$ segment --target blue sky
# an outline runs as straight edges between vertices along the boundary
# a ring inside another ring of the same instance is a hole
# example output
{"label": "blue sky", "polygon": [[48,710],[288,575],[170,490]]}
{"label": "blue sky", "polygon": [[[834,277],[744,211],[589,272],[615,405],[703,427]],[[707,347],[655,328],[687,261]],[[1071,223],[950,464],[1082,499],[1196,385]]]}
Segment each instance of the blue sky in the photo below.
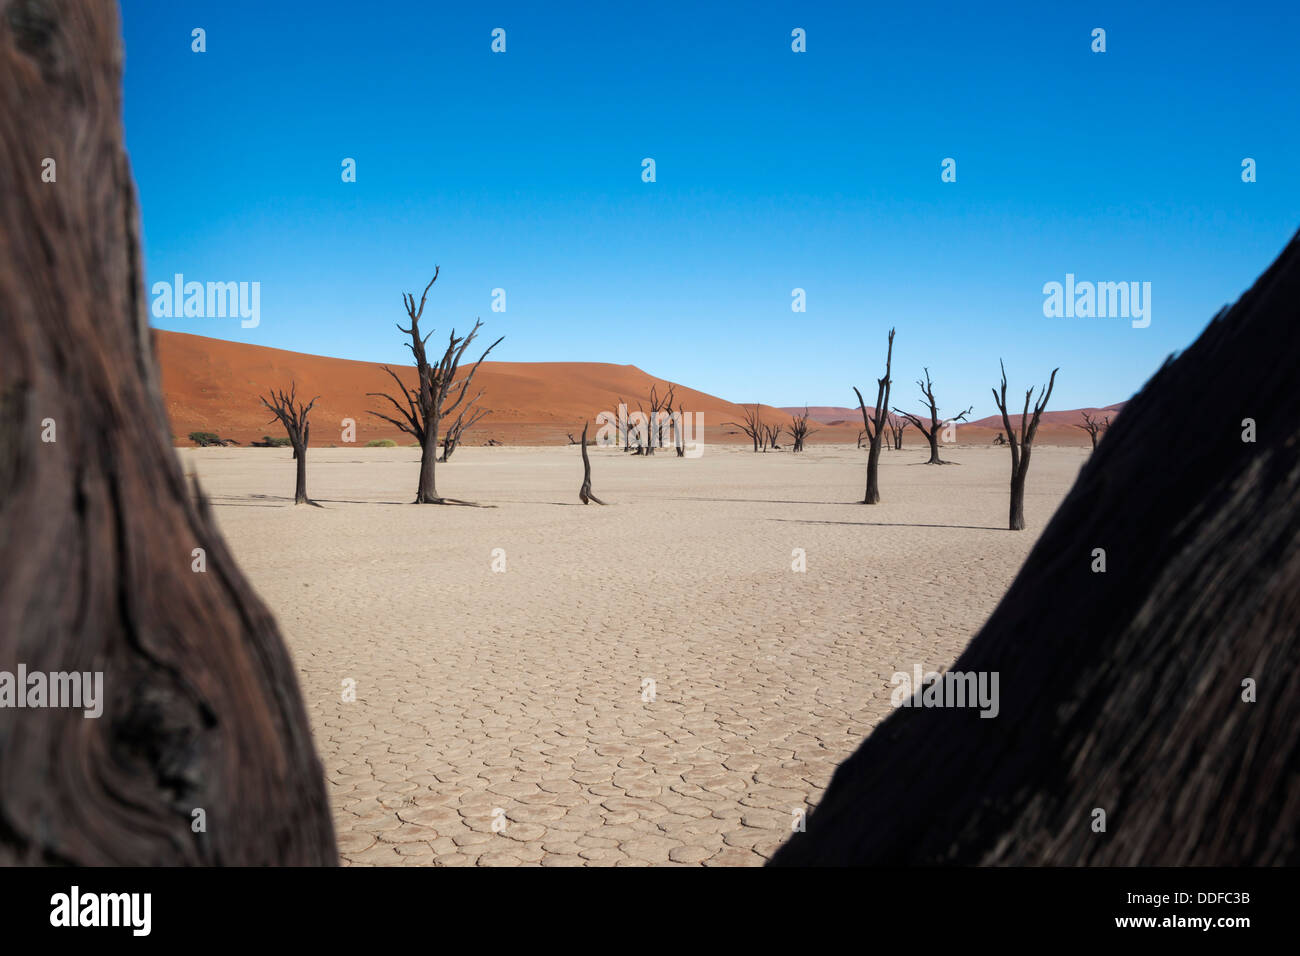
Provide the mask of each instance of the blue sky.
{"label": "blue sky", "polygon": [[[401,292],[420,290],[439,264],[424,323],[440,337],[481,317],[498,360],[622,362],[735,401],[853,405],[852,384],[874,393],[887,329],[896,325],[895,402],[911,404],[912,382],[928,364],[942,405],[989,415],[1001,356],[1013,389],[1040,382],[1059,364],[1055,409],[1121,401],[1137,390],[1168,353],[1189,345],[1217,309],[1243,292],[1300,226],[1300,56],[1300,5],[1076,3],[972,4],[471,4],[124,0],[126,135],[142,204],[147,280],[260,281],[261,324],[248,330],[231,318],[154,319],[158,327],[362,361],[403,362]],[[1044,318],[1044,282],[1078,280],[1151,282],[1152,324],[1143,330],[1120,318]],[[1256,159],[1258,182],[1241,182],[1242,158]],[[957,160],[957,182],[940,182],[943,158]],[[657,182],[642,183],[642,158],[655,158]],[[791,52],[793,28],[806,30],[807,53]],[[807,312],[791,312],[793,288],[806,289]],[[341,181],[343,158],[357,160],[357,182]],[[506,53],[490,52],[495,27],[506,29]],[[206,53],[190,51],[194,27],[206,30]],[[1106,29],[1106,53],[1090,51],[1095,27]],[[506,313],[492,312],[492,289],[506,289]]]}

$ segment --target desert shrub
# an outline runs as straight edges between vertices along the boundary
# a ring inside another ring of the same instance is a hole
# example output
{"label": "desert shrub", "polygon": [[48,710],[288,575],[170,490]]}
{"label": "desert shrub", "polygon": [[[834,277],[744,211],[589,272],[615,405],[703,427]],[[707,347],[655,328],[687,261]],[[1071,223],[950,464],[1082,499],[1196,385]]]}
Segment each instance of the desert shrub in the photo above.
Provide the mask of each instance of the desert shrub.
{"label": "desert shrub", "polygon": [[365,447],[396,447],[396,442],[391,439],[378,439],[368,441]]}
{"label": "desert shrub", "polygon": [[213,445],[221,445],[221,440],[217,434],[208,432],[197,431],[189,433],[188,438],[200,447],[207,447]]}
{"label": "desert shrub", "polygon": [[289,437],[278,437],[264,436],[264,441],[266,441],[269,447],[288,447],[291,443]]}

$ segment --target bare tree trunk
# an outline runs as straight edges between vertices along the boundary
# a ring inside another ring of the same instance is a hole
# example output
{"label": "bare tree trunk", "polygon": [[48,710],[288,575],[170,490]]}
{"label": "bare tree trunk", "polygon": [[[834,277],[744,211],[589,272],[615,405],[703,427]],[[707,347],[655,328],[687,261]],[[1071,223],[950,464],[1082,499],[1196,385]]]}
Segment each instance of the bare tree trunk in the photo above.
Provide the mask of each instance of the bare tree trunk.
{"label": "bare tree trunk", "polygon": [[437,491],[435,470],[438,444],[438,422],[431,416],[426,425],[421,457],[419,479],[415,503],[436,503],[440,501]]}
{"label": "bare tree trunk", "polygon": [[877,402],[873,416],[869,417],[860,391],[854,386],[855,394],[858,398],[864,422],[864,428],[869,438],[869,448],[864,504],[879,504],[878,468],[885,423],[888,413],[889,402],[892,385],[892,347],[896,331],[892,327],[888,334],[888,345],[886,367],[884,376],[878,380],[878,391]]}
{"label": "bare tree trunk", "polygon": [[926,435],[930,448],[930,457],[926,464],[946,464],[941,458],[939,452],[939,429],[936,424]]}
{"label": "bare tree trunk", "polygon": [[306,504],[310,503],[307,495],[306,486],[306,445],[295,447],[297,462],[295,492],[295,504]]}
{"label": "bare tree trunk", "polygon": [[587,425],[584,424],[581,446],[581,451],[584,470],[584,478],[580,490],[579,496],[581,503],[585,505],[593,501],[599,505],[606,504],[592,493],[591,478],[591,467],[587,449]]}
{"label": "bare tree trunk", "polygon": [[[1012,477],[1010,484],[1009,530],[1023,530],[1026,526],[1024,512],[1024,496],[1026,481],[1026,470],[1018,470]],[[1026,452],[1024,457],[1028,457]]]}
{"label": "bare tree trunk", "polygon": [[[147,319],[134,189],[122,139],[120,112],[121,41],[116,5],[102,0],[46,0],[41,4],[0,2],[0,237],[0,599],[0,662],[24,664],[29,673],[74,672],[103,679],[97,719],[70,707],[0,708],[0,864],[100,866],[335,864],[337,856],[325,787],[293,665],[271,615],[241,574],[202,496],[192,497],[172,446]],[[42,156],[57,158],[57,182],[41,182]]]}
{"label": "bare tree trunk", "polygon": [[878,480],[878,469],[880,454],[880,441],[872,441],[869,447],[867,470],[867,480],[864,498],[864,503],[874,504],[880,502],[880,494]]}

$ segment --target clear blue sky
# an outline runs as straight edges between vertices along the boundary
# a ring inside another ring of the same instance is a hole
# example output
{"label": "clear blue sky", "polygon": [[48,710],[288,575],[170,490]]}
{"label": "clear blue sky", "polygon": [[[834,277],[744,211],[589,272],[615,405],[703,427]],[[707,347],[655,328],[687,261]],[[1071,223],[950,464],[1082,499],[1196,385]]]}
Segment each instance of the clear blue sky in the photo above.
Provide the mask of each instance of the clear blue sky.
{"label": "clear blue sky", "polygon": [[[403,363],[401,292],[420,289],[440,264],[423,324],[444,333],[482,318],[499,360],[620,362],[737,401],[853,405],[852,384],[873,394],[888,326],[897,325],[895,401],[911,405],[912,380],[929,364],[942,405],[989,414],[1001,355],[1014,388],[1028,387],[1061,365],[1053,408],[1111,403],[1129,397],[1169,353],[1189,345],[1217,309],[1243,292],[1300,225],[1300,3],[1189,3],[857,4],[489,4],[124,0],[126,136],[141,197],[148,285],[181,272],[194,281],[260,281],[261,325],[244,330],[236,318],[155,319],[162,328],[352,359]],[[1042,286],[1070,272],[1082,280],[1152,282],[1152,325],[1134,330],[1126,319],[1045,319]],[[957,159],[957,183],[939,181],[943,158]],[[1090,52],[1092,28],[1106,29],[1107,53]],[[807,289],[807,313],[791,312],[792,288]],[[1242,158],[1258,161],[1258,182],[1241,182]],[[343,158],[357,159],[357,183],[341,182]],[[191,52],[192,28],[206,29],[207,53]],[[657,183],[641,182],[642,158],[656,159]],[[506,29],[507,53],[490,52],[494,27]],[[794,27],[807,30],[807,53],[790,51]],[[507,312],[490,311],[494,287],[506,289]]]}

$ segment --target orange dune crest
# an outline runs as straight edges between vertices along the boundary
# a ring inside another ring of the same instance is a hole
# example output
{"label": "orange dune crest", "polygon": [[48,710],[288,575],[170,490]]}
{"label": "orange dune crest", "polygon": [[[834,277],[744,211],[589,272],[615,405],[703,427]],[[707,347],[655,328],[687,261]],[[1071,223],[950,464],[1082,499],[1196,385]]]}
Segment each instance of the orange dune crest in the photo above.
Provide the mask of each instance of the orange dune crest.
{"label": "orange dune crest", "polygon": [[[342,444],[343,419],[354,419],[356,444],[385,439],[412,445],[411,437],[367,412],[393,410],[386,400],[366,394],[397,391],[382,364],[320,356],[155,329],[155,344],[161,370],[165,402],[175,442],[188,446],[190,432],[212,432],[245,445],[266,435],[283,438],[283,430],[259,400],[259,396],[295,382],[300,400],[320,396],[311,413],[311,445]],[[620,395],[633,413],[656,384],[661,395],[668,383],[631,365],[577,362],[485,362],[475,376],[471,393],[484,389],[481,405],[492,410],[464,439],[466,444],[482,444],[491,439],[508,444],[550,444],[567,442],[569,432],[576,438],[600,411],[616,412]],[[725,423],[744,420],[741,406],[678,384],[673,405],[703,416],[705,442],[749,442],[747,436]],[[789,424],[790,414],[761,404],[763,422]],[[415,372],[411,365],[391,366],[408,388],[415,387]],[[465,358],[482,354],[472,346]]]}

